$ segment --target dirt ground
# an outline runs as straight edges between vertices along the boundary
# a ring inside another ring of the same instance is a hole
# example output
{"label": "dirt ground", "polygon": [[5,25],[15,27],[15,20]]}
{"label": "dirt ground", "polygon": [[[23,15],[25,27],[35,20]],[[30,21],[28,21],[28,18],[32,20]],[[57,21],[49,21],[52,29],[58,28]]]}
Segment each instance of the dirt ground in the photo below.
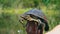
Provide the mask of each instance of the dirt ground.
{"label": "dirt ground", "polygon": [[60,34],[60,25],[58,25],[50,31],[45,34]]}

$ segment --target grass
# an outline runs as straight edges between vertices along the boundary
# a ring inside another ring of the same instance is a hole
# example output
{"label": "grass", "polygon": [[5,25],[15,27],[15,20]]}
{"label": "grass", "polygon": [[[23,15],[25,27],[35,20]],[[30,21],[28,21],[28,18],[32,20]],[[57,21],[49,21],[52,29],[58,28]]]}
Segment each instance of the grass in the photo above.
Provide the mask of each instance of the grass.
{"label": "grass", "polygon": [[[22,14],[31,9],[32,8],[27,8],[29,9],[10,9],[6,10],[8,9],[2,10],[0,10],[0,34],[22,34],[26,34],[26,31],[22,24],[20,23],[19,22],[17,15],[18,15]],[[60,18],[59,13],[58,11],[49,10],[45,11],[47,10],[43,10],[43,11],[45,14],[47,16],[50,28],[50,30],[56,26],[56,25],[60,24],[60,20],[59,22]],[[18,31],[19,31],[19,32],[18,33]],[[2,33],[2,32],[3,32],[4,33]]]}

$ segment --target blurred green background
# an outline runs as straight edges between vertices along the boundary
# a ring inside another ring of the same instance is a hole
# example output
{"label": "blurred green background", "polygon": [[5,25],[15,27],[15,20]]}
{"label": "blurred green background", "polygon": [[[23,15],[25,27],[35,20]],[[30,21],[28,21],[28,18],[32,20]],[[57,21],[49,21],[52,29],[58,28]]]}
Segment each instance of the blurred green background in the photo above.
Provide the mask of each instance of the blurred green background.
{"label": "blurred green background", "polygon": [[54,28],[55,26],[60,24],[60,0],[0,0],[0,34],[26,34],[26,31],[22,24],[19,22],[19,20],[18,15],[19,17],[21,13],[22,14],[26,12],[31,9],[35,8],[40,9],[43,11],[43,14],[44,12],[47,17],[49,23],[50,29],[50,30]]}

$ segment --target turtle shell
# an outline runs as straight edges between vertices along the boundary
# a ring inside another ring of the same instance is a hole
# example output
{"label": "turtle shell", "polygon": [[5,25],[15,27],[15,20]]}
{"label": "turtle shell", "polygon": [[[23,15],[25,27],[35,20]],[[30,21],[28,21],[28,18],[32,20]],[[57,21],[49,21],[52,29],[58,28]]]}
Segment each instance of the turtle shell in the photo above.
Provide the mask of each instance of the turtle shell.
{"label": "turtle shell", "polygon": [[40,10],[36,9],[31,9],[33,10],[30,10],[24,13],[23,16],[29,15],[33,15],[42,19],[46,20],[47,22],[47,19],[44,13]]}

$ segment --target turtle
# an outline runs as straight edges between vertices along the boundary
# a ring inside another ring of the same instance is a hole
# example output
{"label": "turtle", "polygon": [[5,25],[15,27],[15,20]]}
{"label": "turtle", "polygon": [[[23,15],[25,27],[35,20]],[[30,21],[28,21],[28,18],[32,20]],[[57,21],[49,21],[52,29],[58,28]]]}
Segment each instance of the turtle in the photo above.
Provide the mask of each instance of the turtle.
{"label": "turtle", "polygon": [[[49,30],[49,26],[48,21],[45,14],[44,14],[42,10],[34,9],[32,9],[28,11],[21,15],[22,17],[26,18],[27,16],[28,15],[34,19],[36,22],[38,18],[40,21],[41,19],[41,22],[45,24],[45,31],[48,31]],[[27,20],[30,20],[28,16]],[[40,30],[40,26],[38,26],[39,28]]]}

